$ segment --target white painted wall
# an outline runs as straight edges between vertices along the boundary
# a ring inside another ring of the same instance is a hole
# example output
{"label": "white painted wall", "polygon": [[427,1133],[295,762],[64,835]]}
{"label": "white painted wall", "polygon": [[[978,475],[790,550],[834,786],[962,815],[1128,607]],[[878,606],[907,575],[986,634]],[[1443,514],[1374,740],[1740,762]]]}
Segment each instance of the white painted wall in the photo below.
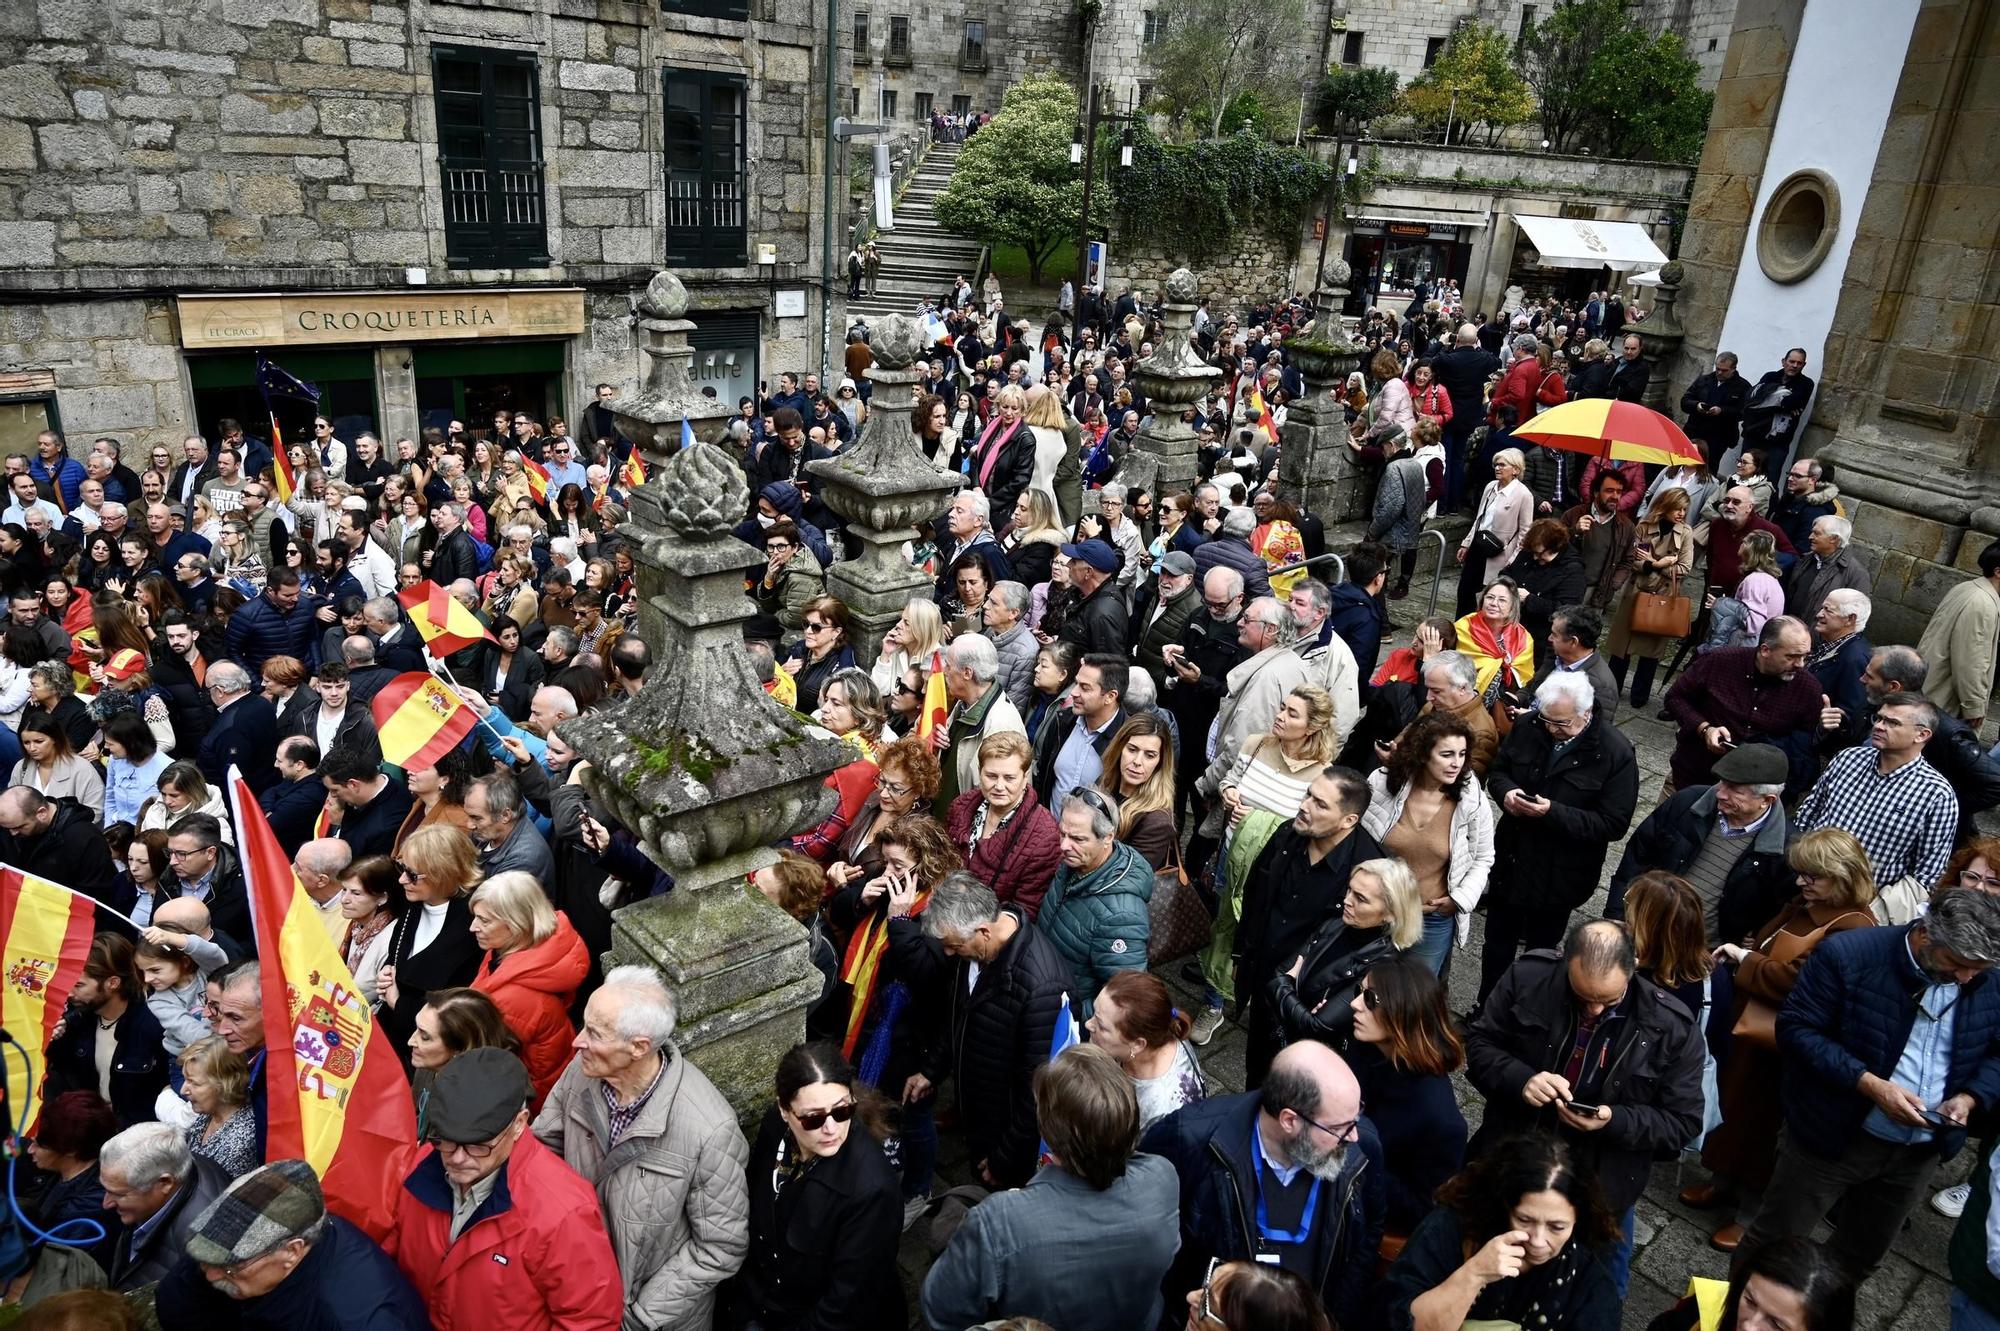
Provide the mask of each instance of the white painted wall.
{"label": "white painted wall", "polygon": [[[1817,0],[1806,7],[1738,271],[1725,317],[1718,350],[1734,351],[1751,381],[1778,367],[1784,352],[1795,345],[1807,349],[1809,375],[1819,379],[1840,289],[1921,0],[1868,0],[1865,21],[1859,21],[1854,0]],[[1776,187],[1794,172],[1809,167],[1826,173],[1838,186],[1841,216],[1834,243],[1821,265],[1801,282],[1780,285],[1764,275],[1756,256],[1755,227]]]}

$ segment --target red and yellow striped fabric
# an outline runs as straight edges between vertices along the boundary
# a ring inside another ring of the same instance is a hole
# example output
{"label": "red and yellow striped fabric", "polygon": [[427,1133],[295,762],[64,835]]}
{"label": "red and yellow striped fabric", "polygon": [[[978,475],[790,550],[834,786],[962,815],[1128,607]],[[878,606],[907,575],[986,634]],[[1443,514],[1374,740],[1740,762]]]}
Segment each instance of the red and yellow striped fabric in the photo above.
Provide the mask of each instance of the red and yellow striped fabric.
{"label": "red and yellow striped fabric", "polygon": [[15,1120],[6,1125],[6,1134],[22,1121],[31,1135],[37,1125],[44,1068],[41,1061],[75,981],[80,977],[95,931],[94,901],[80,894],[8,866],[0,866],[0,952],[0,1023],[28,1050],[32,1065],[24,1064],[16,1049],[4,1053],[8,1107]]}
{"label": "red and yellow striped fabric", "polygon": [[371,712],[377,725],[383,757],[388,762],[403,769],[432,767],[446,753],[460,744],[476,723],[476,717],[455,694],[428,673],[413,671],[399,675],[384,686],[371,701]]}
{"label": "red and yellow striped fabric", "polygon": [[919,738],[929,743],[935,731],[946,723],[950,704],[944,673],[943,652],[934,650],[928,669],[922,708],[919,715]]}
{"label": "red and yellow striped fabric", "polygon": [[398,599],[434,656],[444,656],[494,637],[472,611],[431,580],[427,579],[399,592]]}
{"label": "red and yellow striped fabric", "polygon": [[1635,403],[1604,399],[1578,399],[1554,406],[1516,427],[1512,437],[1607,460],[1669,466],[1704,461],[1704,455],[1677,424],[1660,413]]}
{"label": "red and yellow striped fabric", "polygon": [[294,475],[277,416],[274,411],[271,415],[273,466],[272,471],[274,496],[280,505],[287,503],[297,490],[297,479]]}
{"label": "red and yellow striped fabric", "polygon": [[543,466],[531,460],[523,459],[523,464],[531,495],[536,504],[546,507],[549,501],[550,474]]}
{"label": "red and yellow striped fabric", "polygon": [[627,490],[635,489],[645,484],[647,476],[642,457],[634,446],[621,471],[621,482]]}
{"label": "red and yellow striped fabric", "polygon": [[261,984],[266,1023],[265,1076],[268,1089],[268,1160],[304,1158],[321,1178],[328,1207],[380,1241],[392,1228],[394,1195],[401,1177],[399,1165],[416,1143],[411,1093],[401,1066],[338,949],[327,934],[250,788],[233,767],[228,776],[236,835],[253,922],[255,954],[262,959]]}

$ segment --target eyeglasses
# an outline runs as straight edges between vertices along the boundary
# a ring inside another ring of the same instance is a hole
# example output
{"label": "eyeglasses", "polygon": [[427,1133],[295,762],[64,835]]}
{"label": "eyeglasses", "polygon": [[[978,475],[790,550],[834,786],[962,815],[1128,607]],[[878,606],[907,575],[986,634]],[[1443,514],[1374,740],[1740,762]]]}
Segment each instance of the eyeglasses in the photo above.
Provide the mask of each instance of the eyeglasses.
{"label": "eyeglasses", "polygon": [[1111,812],[1101,792],[1091,787],[1077,786],[1069,790],[1069,798],[1080,800],[1107,818],[1112,817]]}
{"label": "eyeglasses", "polygon": [[1199,1312],[1203,1322],[1213,1322],[1219,1325],[1227,1326],[1224,1318],[1214,1311],[1212,1303],[1212,1284],[1218,1269],[1225,1260],[1219,1257],[1210,1257],[1203,1281]]}
{"label": "eyeglasses", "polygon": [[427,1139],[436,1149],[440,1157],[452,1151],[460,1152],[474,1160],[484,1160],[490,1158],[499,1147],[500,1143],[498,1139],[480,1143],[466,1143],[450,1142],[433,1135]]}
{"label": "eyeglasses", "polygon": [[395,861],[395,867],[399,877],[406,878],[413,882],[421,881],[425,876],[422,872],[416,870],[405,862]]}
{"label": "eyeglasses", "polygon": [[910,794],[913,788],[909,784],[893,781],[885,777],[878,776],[877,788],[880,793],[895,798]]}
{"label": "eyeglasses", "polygon": [[1981,874],[1970,868],[1960,871],[1958,882],[1960,886],[1983,890],[2000,890],[2000,876],[1989,874]]}
{"label": "eyeglasses", "polygon": [[1581,716],[1575,716],[1562,720],[1558,720],[1543,713],[1538,713],[1538,719],[1545,729],[1558,733],[1575,733],[1583,728],[1586,720]]}
{"label": "eyeglasses", "polygon": [[836,1123],[847,1123],[853,1117],[856,1107],[852,1100],[824,1109],[812,1110],[791,1115],[800,1128],[809,1132],[819,1130],[829,1118]]}
{"label": "eyeglasses", "polygon": [[[831,629],[831,625],[822,621],[806,620],[803,624],[803,632],[814,633]],[[788,545],[783,543],[774,543],[766,548],[773,551],[778,551],[792,548]]]}
{"label": "eyeglasses", "polygon": [[895,686],[894,693],[898,696],[905,696],[915,698],[921,698],[923,690],[911,687],[907,683],[899,681]]}
{"label": "eyeglasses", "polygon": [[1346,1141],[1355,1131],[1360,1120],[1360,1114],[1355,1119],[1331,1125],[1324,1124],[1293,1109],[1292,1112],[1305,1122],[1334,1138],[1337,1141]]}
{"label": "eyeglasses", "polygon": [[1381,1006],[1381,997],[1378,991],[1368,987],[1363,987],[1359,992],[1364,1006],[1370,1011],[1378,1011]]}

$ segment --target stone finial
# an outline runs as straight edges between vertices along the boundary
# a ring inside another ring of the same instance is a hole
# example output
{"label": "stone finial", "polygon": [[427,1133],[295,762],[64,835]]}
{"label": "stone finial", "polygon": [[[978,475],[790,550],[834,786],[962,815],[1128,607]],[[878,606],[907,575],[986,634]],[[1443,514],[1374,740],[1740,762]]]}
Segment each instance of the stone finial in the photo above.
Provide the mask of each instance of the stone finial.
{"label": "stone finial", "polygon": [[1344,258],[1334,257],[1329,259],[1325,271],[1326,282],[1332,287],[1343,287],[1350,281],[1352,274],[1351,266]]}
{"label": "stone finial", "polygon": [[1676,259],[1669,261],[1660,268],[1660,280],[1663,285],[1680,285],[1685,279],[1685,269],[1681,261]]}
{"label": "stone finial", "polygon": [[663,269],[655,273],[647,286],[638,308],[645,317],[664,320],[676,320],[684,317],[689,305],[689,299],[683,283],[671,272]]}
{"label": "stone finial", "polygon": [[749,489],[743,473],[713,444],[701,443],[677,452],[665,463],[657,486],[666,524],[683,537],[696,542],[714,541],[728,535],[749,506]]}
{"label": "stone finial", "polygon": [[1166,279],[1164,291],[1165,302],[1173,304],[1192,305],[1198,303],[1198,288],[1195,276],[1187,267],[1178,267]]}
{"label": "stone finial", "polygon": [[896,314],[885,317],[873,328],[869,344],[876,364],[885,369],[900,370],[909,366],[923,351],[923,324],[912,316]]}

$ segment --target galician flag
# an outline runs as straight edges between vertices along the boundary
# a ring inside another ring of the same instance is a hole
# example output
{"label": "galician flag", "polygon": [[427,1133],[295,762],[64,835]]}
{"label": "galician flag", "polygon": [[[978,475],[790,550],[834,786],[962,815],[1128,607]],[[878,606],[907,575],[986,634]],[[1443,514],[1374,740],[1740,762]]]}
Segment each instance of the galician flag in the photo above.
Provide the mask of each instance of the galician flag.
{"label": "galician flag", "polygon": [[252,918],[255,953],[261,959],[268,1108],[267,1160],[302,1158],[319,1174],[329,1207],[380,1241],[390,1230],[401,1158],[416,1145],[411,1091],[400,1064],[339,951],[326,932],[250,788],[233,766],[228,778],[236,836]]}
{"label": "galician flag", "polygon": [[44,1069],[42,1059],[75,982],[81,975],[95,932],[95,903],[91,898],[8,866],[0,866],[0,1003],[0,1025],[28,1051],[24,1062],[20,1051],[10,1047],[0,1051],[5,1067],[6,1100],[11,1120],[0,1131],[0,1137],[10,1136],[23,1123],[31,1136],[37,1126]]}

